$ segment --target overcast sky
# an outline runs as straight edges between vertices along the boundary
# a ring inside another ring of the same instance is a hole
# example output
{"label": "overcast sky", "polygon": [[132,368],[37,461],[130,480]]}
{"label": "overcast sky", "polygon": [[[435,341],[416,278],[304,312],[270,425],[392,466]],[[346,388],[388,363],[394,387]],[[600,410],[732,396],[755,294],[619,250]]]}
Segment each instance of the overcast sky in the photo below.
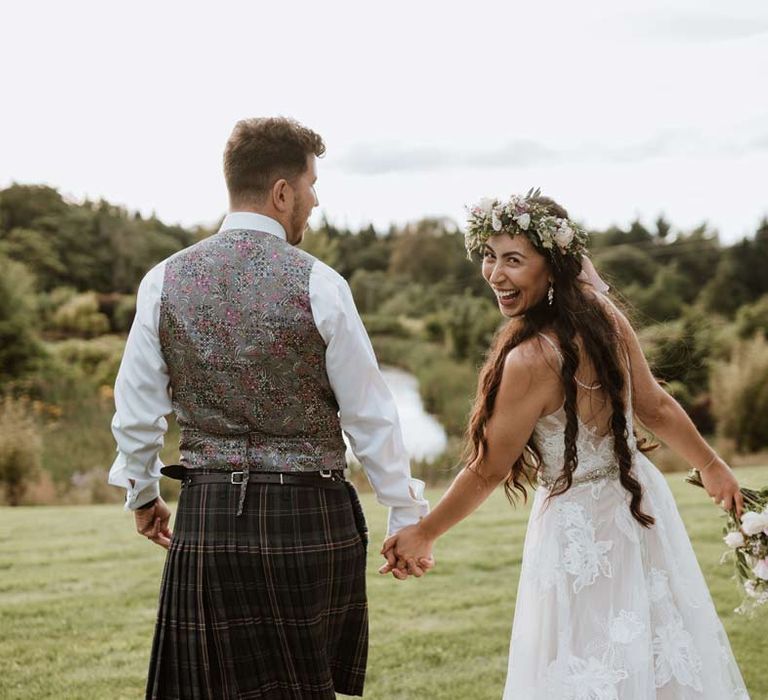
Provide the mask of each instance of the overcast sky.
{"label": "overcast sky", "polygon": [[454,3],[438,2],[222,2],[214,3],[134,1],[130,3],[17,1],[2,4],[0,48],[3,99],[0,113],[0,187],[14,182],[51,184],[72,198],[99,197],[185,225],[213,222],[227,210],[220,155],[234,122],[241,117],[283,114],[297,118],[323,135],[329,151],[320,163],[319,208],[335,223],[356,227],[370,221],[381,228],[432,214],[462,220],[464,205],[484,195],[504,196],[536,186],[565,204],[574,218],[598,228],[640,217],[650,224],[662,212],[679,228],[690,228],[706,220],[729,242],[751,233],[768,210],[768,2],[758,1],[651,0],[641,3],[618,0]]}

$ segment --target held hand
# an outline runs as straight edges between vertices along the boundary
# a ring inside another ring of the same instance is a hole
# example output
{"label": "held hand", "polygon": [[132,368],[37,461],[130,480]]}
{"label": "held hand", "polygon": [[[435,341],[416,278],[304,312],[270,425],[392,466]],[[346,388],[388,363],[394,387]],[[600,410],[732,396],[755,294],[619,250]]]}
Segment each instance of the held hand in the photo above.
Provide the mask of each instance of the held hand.
{"label": "held hand", "polygon": [[417,524],[403,529],[385,540],[381,552],[388,561],[378,571],[383,574],[391,572],[396,579],[403,580],[409,575],[420,577],[426,572],[435,566],[435,562],[432,553],[434,540],[424,535],[422,530]]}
{"label": "held hand", "polygon": [[135,510],[134,513],[137,532],[151,541],[168,550],[172,534],[169,528],[169,522],[171,513],[167,505],[159,496],[153,507],[142,510]]}
{"label": "held hand", "polygon": [[710,496],[714,503],[729,511],[735,510],[737,517],[741,518],[743,511],[743,501],[738,482],[728,465],[718,457],[713,464],[700,472],[702,482],[706,491]]}

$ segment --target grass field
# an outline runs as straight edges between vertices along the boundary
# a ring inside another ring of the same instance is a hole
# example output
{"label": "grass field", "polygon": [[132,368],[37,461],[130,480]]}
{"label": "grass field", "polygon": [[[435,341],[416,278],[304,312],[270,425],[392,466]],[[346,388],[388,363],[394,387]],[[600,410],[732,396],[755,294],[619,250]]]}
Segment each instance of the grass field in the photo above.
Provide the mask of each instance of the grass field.
{"label": "grass field", "polygon": [[[0,509],[0,699],[113,699],[142,697],[164,552],[133,533],[131,516],[114,505]],[[366,699],[486,700],[501,697],[527,511],[511,509],[498,491],[476,514],[442,539],[437,550],[438,567],[424,579],[399,583],[376,574],[378,545],[383,535],[385,512],[368,493],[362,497],[372,534],[369,573],[371,644]],[[681,473],[668,476],[753,700],[768,700],[768,674],[764,672],[768,649],[766,615],[748,621],[733,614],[739,596],[728,567],[717,565],[722,549],[719,514],[702,491],[684,484]],[[768,481],[768,468],[739,469],[741,482],[758,486]],[[441,491],[431,490],[430,497],[435,502]]]}

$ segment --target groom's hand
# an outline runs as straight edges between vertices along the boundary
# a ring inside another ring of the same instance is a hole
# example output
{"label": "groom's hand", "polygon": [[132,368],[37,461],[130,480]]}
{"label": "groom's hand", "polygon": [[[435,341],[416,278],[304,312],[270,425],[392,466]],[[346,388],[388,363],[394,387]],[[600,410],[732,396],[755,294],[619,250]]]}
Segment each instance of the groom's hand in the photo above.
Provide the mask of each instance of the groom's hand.
{"label": "groom's hand", "polygon": [[171,513],[166,503],[159,496],[154,504],[148,508],[135,510],[134,514],[137,532],[151,541],[168,550],[172,534],[169,528],[169,522]]}
{"label": "groom's hand", "polygon": [[379,570],[380,574],[392,573],[393,577],[399,580],[405,580],[409,575],[420,577],[434,567],[435,563],[432,553],[433,541],[424,537],[417,526],[411,526],[402,530],[386,539],[381,549],[381,553],[387,561]]}

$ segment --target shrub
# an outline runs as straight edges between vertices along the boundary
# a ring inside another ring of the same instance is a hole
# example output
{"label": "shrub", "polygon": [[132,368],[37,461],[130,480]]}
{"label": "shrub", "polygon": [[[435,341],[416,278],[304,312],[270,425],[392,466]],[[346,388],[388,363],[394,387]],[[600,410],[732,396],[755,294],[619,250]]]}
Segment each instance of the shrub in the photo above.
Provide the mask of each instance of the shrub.
{"label": "shrub", "polygon": [[736,326],[738,334],[742,338],[749,338],[758,333],[762,334],[764,337],[768,337],[768,295],[764,295],[759,299],[751,304],[743,306],[738,310],[736,318]]}
{"label": "shrub", "polygon": [[14,507],[20,503],[29,484],[37,479],[41,463],[42,441],[28,401],[14,399],[7,395],[0,405],[0,477],[6,502]]}
{"label": "shrub", "polygon": [[369,334],[388,335],[400,337],[409,337],[409,331],[398,318],[379,314],[367,314],[362,316],[363,323]]}
{"label": "shrub", "polygon": [[49,345],[51,352],[59,361],[67,365],[81,375],[82,379],[93,385],[113,385],[122,356],[126,340],[118,336],[105,335],[91,339],[70,339]]}
{"label": "shrub", "polygon": [[50,323],[55,330],[65,333],[76,334],[85,337],[94,337],[108,332],[110,328],[109,320],[106,315],[100,312],[97,295],[93,292],[87,292],[73,297],[60,306],[54,313]]}
{"label": "shrub", "polygon": [[735,345],[730,361],[717,363],[713,368],[711,380],[713,411],[717,420],[718,432],[724,437],[734,439],[736,451],[743,452],[755,451],[768,446],[768,343],[761,335],[749,341],[743,341]]}
{"label": "shrub", "polygon": [[35,280],[29,270],[22,264],[11,260],[0,254],[0,267],[3,271],[0,275],[0,380],[13,380],[23,376],[33,370],[37,362],[43,355],[42,347],[38,339],[35,326],[36,316]]}

